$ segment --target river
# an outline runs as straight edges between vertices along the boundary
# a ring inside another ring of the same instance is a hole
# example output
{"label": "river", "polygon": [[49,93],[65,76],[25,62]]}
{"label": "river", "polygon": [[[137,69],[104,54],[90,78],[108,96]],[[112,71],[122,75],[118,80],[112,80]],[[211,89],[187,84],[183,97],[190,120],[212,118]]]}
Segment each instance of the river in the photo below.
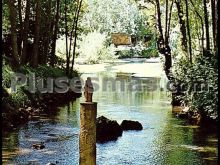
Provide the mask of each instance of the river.
{"label": "river", "polygon": [[[98,103],[98,117],[102,115],[110,119],[115,120],[120,124],[124,119],[139,121],[143,126],[143,131],[124,131],[122,137],[119,137],[117,141],[113,141],[102,144],[97,143],[97,164],[100,165],[204,165],[217,165],[217,134],[209,132],[197,126],[191,126],[186,124],[184,120],[177,119],[172,113],[171,109],[169,93],[166,88],[166,80],[162,70],[160,63],[138,63],[120,62],[120,63],[100,65],[78,65],[79,70],[83,72],[82,79],[86,79],[88,76],[92,77],[95,84],[95,90],[93,100]],[[84,98],[80,98],[63,107],[59,107],[58,110],[36,117],[24,125],[8,133],[3,133],[2,145],[3,164],[14,165],[44,165],[50,162],[59,165],[77,165],[79,161],[79,113],[80,103]],[[32,149],[32,143],[44,142],[45,148],[41,150]]]}

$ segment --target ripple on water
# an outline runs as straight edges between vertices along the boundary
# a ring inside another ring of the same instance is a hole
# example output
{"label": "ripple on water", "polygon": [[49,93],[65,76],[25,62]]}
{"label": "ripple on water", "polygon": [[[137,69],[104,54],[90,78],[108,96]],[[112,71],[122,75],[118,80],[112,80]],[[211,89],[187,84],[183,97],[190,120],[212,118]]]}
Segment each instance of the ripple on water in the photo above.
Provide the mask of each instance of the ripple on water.
{"label": "ripple on water", "polygon": [[[144,91],[139,93],[135,93],[127,89],[122,93],[119,91],[114,91],[110,88],[106,91],[98,91],[94,93],[94,100],[98,102],[98,116],[103,115],[110,119],[115,120],[120,124],[125,119],[139,121],[143,126],[143,131],[124,131],[122,137],[119,137],[117,141],[112,141],[102,144],[97,143],[97,165],[186,165],[217,164],[217,140],[216,135],[208,136],[201,132],[199,127],[186,126],[183,122],[173,117],[169,103],[170,98],[168,98],[166,91]],[[77,99],[76,101],[60,109],[56,116],[50,117],[43,117],[34,121],[30,121],[26,126],[22,127],[16,132],[11,134],[3,139],[3,158],[4,162],[9,160],[6,164],[37,164],[44,165],[49,162],[54,163],[57,161],[59,165],[77,165],[79,161],[79,105],[80,99]],[[44,142],[45,148],[41,150],[36,150],[32,148],[32,143]],[[101,79],[105,78],[112,69],[109,65],[107,73],[103,67],[104,73],[96,75]],[[119,64],[114,68],[117,73],[119,68],[128,70],[127,65]],[[123,76],[127,87],[130,82],[134,79],[130,76]],[[153,66],[153,63],[149,65],[141,64],[143,70],[140,72],[145,72],[147,66]],[[129,72],[140,71],[136,68],[129,70]],[[160,87],[160,81],[156,81],[155,84]],[[116,76],[116,74],[110,74],[110,78]],[[92,76],[96,76],[93,72]]]}

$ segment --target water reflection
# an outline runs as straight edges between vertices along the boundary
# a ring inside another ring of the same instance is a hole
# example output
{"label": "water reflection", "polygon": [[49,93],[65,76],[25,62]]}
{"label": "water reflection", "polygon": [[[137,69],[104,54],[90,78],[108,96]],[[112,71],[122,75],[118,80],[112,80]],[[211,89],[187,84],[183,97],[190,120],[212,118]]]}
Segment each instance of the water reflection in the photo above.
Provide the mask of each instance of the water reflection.
{"label": "water reflection", "polygon": [[[166,90],[166,81],[162,77],[154,78],[134,77],[133,73],[111,72],[111,66],[105,72],[93,73],[81,75],[84,79],[90,76],[96,77],[98,82],[99,87],[94,94],[94,101],[98,102],[98,116],[103,115],[110,119],[117,120],[120,124],[124,119],[131,120],[136,120],[142,123],[144,129],[138,132],[134,131],[127,131],[116,141],[109,142],[105,144],[97,144],[97,165],[125,165],[129,164],[140,165],[184,165],[217,164],[217,138],[216,134],[205,132],[198,127],[185,125],[184,121],[176,119],[171,113],[170,99]],[[78,152],[79,114],[80,102],[84,100],[81,98],[61,108],[57,111],[52,110],[47,114],[43,114],[40,119],[31,121],[26,125],[11,133],[4,135],[3,140],[3,164],[45,164],[49,162],[64,165],[70,165],[78,164],[79,157]],[[45,149],[41,150],[35,150],[30,146],[37,142],[45,142]],[[106,84],[106,79],[115,80],[123,80],[124,85],[122,89],[120,83],[110,84]],[[141,90],[130,90],[134,87],[141,88]],[[103,91],[103,84],[105,86]]]}

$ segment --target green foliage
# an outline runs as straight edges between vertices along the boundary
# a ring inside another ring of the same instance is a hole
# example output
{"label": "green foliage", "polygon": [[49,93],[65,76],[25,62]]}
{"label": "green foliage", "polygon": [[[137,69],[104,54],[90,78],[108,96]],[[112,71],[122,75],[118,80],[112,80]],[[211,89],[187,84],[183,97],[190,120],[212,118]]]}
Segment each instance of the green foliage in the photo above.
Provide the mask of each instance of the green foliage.
{"label": "green foliage", "polygon": [[[31,102],[30,99],[26,93],[25,90],[27,90],[26,86],[17,86],[17,91],[13,93],[10,92],[11,82],[11,78],[14,73],[15,73],[9,65],[4,61],[3,64],[3,70],[2,75],[3,79],[3,83],[2,85],[4,89],[9,92],[9,97],[4,97],[3,100],[11,105],[11,106],[16,107],[22,107],[25,105],[30,103]],[[29,73],[34,73],[36,77],[36,81],[38,78],[42,78],[45,79],[49,77],[54,78],[62,77],[66,76],[65,72],[66,71],[58,67],[54,68],[50,66],[45,66],[47,65],[42,66],[42,65],[36,68],[33,68],[29,66],[25,65],[20,68],[18,72],[22,73],[26,75],[31,74]],[[79,74],[77,71],[73,71],[72,75],[70,75],[70,78],[79,76]],[[39,96],[39,92],[32,96],[34,97],[38,97]]]}
{"label": "green foliage", "polygon": [[3,0],[2,5],[3,5],[2,10],[2,30],[3,34],[8,34],[10,25],[9,22],[9,18],[8,20],[9,16],[9,10],[7,5],[6,4],[5,0]]}
{"label": "green foliage", "polygon": [[182,98],[184,103],[190,106],[191,111],[199,111],[199,112],[208,116],[214,119],[217,119],[218,117],[217,113],[218,109],[217,105],[218,103],[218,72],[217,57],[215,56],[214,55],[208,58],[200,55],[201,56],[196,57],[192,65],[188,60],[182,58],[175,64],[174,75],[175,79],[176,77],[176,83],[178,83],[187,87]]}
{"label": "green foliage", "polygon": [[146,49],[143,49],[141,52],[141,56],[148,58],[153,57],[159,57],[159,54],[157,50],[156,39],[156,35],[152,35],[151,40],[147,42],[146,47]]}
{"label": "green foliage", "polygon": [[145,43],[143,43],[143,41],[138,42],[138,44],[134,47],[133,47],[129,50],[122,50],[118,52],[119,56],[119,58],[130,58],[138,56],[139,57],[149,58],[154,57],[159,57],[159,56],[157,49],[156,42],[156,37],[152,37],[150,41],[148,41]]}
{"label": "green foliage", "polygon": [[22,86],[18,87],[16,92],[15,93],[11,93],[8,99],[14,107],[23,107],[25,105],[30,103],[30,101],[28,97],[24,92],[24,87],[20,87]]}
{"label": "green foliage", "polygon": [[3,77],[2,86],[3,88],[11,94],[8,96],[10,97],[3,97],[2,100],[3,100],[11,105],[15,107],[20,107],[29,102],[29,100],[27,96],[24,92],[24,87],[20,86],[17,87],[17,91],[14,93],[10,93],[11,81],[11,78],[14,73],[14,72],[10,66],[9,65],[4,59],[3,61],[3,66],[2,79]]}
{"label": "green foliage", "polygon": [[11,84],[11,77],[14,72],[13,72],[11,67],[8,65],[10,64],[8,64],[4,61],[3,60],[2,73],[2,77],[3,81],[2,82],[2,87],[5,88],[9,88]]}
{"label": "green foliage", "polygon": [[55,78],[57,77],[61,77],[65,75],[65,71],[62,69],[58,68],[54,68],[50,66],[45,65],[41,65],[39,66],[35,69],[26,65],[27,66],[23,66],[20,71],[25,74],[34,73],[35,73],[36,77],[46,78],[51,77]]}
{"label": "green foliage", "polygon": [[86,31],[88,32],[92,32],[95,30],[102,32],[112,33],[113,32],[124,32],[130,34],[135,34],[140,17],[137,5],[127,0],[110,0],[112,1],[106,0],[91,0],[93,1],[88,1],[88,6],[85,15],[84,14],[82,25],[85,27],[87,27]]}
{"label": "green foliage", "polygon": [[108,38],[106,34],[102,34],[96,31],[90,33],[89,34],[80,36],[81,40],[80,42],[79,40],[79,55],[78,59],[83,59],[85,63],[97,63],[102,62],[108,60],[113,60],[117,58],[117,57],[115,54],[113,45],[109,45]]}
{"label": "green foliage", "polygon": [[120,50],[122,51],[118,51],[119,58],[129,58],[133,57],[134,53],[134,51],[132,50]]}

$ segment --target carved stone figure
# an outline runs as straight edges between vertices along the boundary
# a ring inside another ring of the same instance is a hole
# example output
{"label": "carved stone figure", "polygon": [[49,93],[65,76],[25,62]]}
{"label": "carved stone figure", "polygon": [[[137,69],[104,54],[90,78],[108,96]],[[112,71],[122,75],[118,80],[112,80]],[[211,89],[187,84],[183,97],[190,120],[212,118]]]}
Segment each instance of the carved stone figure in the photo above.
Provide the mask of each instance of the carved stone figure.
{"label": "carved stone figure", "polygon": [[85,84],[84,90],[85,102],[92,102],[92,98],[93,92],[94,90],[93,85],[91,81],[91,79],[92,78],[88,77]]}

